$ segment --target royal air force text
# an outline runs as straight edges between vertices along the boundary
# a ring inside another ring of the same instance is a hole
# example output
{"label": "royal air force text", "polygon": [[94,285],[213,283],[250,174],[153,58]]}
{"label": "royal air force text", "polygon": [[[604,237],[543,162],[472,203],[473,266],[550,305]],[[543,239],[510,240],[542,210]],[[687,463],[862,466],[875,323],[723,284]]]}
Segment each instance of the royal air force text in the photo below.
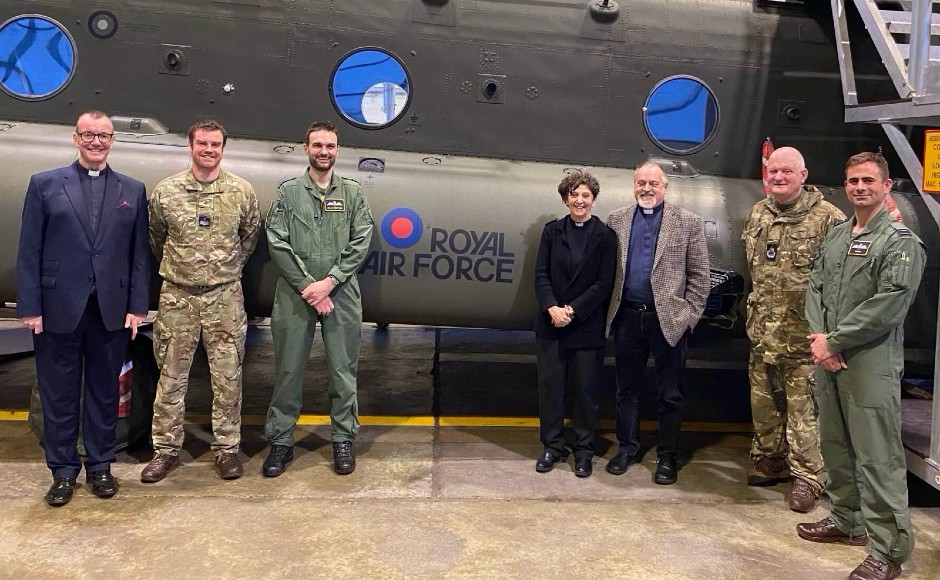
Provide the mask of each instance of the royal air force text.
{"label": "royal air force text", "polygon": [[451,231],[441,228],[431,228],[428,253],[417,252],[411,255],[401,251],[374,250],[369,252],[358,272],[384,276],[419,277],[430,275],[440,280],[460,280],[481,282],[512,283],[515,258],[515,253],[505,250],[505,233],[459,229]]}

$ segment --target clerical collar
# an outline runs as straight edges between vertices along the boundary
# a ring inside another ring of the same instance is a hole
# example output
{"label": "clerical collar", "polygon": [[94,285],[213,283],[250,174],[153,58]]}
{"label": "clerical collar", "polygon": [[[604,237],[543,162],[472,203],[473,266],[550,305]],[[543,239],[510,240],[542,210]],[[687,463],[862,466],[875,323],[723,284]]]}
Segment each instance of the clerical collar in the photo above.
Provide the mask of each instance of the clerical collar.
{"label": "clerical collar", "polygon": [[581,222],[574,220],[569,214],[568,218],[571,224],[572,223],[575,227],[580,227],[578,228],[584,227],[590,220],[590,216],[588,219]]}
{"label": "clerical collar", "polygon": [[646,216],[650,216],[660,212],[664,204],[662,202],[656,206],[652,208],[646,208],[640,207],[642,214]]}
{"label": "clerical collar", "polygon": [[86,168],[77,161],[75,163],[80,173],[85,174],[90,177],[95,178],[101,176],[102,174],[106,174],[108,167],[106,164],[104,168],[98,170],[94,170]]}

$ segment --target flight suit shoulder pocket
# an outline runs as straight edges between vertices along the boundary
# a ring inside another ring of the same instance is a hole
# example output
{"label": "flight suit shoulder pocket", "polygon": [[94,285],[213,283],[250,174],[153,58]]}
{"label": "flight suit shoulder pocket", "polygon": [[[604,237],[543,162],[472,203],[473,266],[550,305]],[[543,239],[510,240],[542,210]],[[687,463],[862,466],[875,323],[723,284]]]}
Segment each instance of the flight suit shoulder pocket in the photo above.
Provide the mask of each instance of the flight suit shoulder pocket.
{"label": "flight suit shoulder pocket", "polygon": [[898,251],[889,254],[888,259],[890,262],[891,282],[893,286],[901,288],[906,288],[910,285],[912,270],[913,257],[908,251]]}

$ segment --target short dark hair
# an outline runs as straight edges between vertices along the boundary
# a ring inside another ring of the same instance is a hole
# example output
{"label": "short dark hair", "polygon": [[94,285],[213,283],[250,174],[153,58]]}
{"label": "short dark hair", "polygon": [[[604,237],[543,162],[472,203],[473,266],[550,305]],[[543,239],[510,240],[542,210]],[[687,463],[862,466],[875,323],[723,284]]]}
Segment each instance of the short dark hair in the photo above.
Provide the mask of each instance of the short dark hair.
{"label": "short dark hair", "polygon": [[338,137],[338,132],[336,127],[331,123],[327,121],[319,121],[317,122],[313,122],[307,129],[304,142],[305,146],[309,144],[309,137],[311,133],[323,130],[334,133]]}
{"label": "short dark hair", "polygon": [[223,136],[223,148],[227,142],[227,132],[221,123],[213,119],[201,119],[194,122],[188,131],[188,140],[191,145],[194,140],[194,135],[197,130],[214,131],[220,131]]}
{"label": "short dark hair", "polygon": [[85,116],[91,117],[92,119],[107,118],[110,120],[110,116],[103,112],[99,110],[88,110],[81,113],[76,119],[76,129],[77,131],[78,120]]}
{"label": "short dark hair", "polygon": [[567,195],[581,185],[587,185],[591,192],[594,198],[597,198],[600,192],[599,184],[596,178],[588,172],[580,169],[576,169],[570,171],[562,180],[558,186],[558,191],[563,201],[566,200]]}
{"label": "short dark hair", "polygon": [[876,164],[878,167],[882,177],[882,181],[889,179],[889,169],[885,157],[879,152],[864,152],[851,156],[848,160],[845,167],[846,173],[851,167],[869,162]]}

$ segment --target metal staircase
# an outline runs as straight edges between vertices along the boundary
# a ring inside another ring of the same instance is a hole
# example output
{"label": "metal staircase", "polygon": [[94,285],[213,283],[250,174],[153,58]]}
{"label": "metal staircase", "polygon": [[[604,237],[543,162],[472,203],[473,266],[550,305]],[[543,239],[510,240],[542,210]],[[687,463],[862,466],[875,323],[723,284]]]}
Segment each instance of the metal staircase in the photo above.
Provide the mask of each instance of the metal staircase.
{"label": "metal staircase", "polygon": [[[940,127],[940,14],[935,14],[933,0],[917,0],[886,2],[871,0],[831,0],[843,91],[846,122],[880,123],[936,222],[940,228],[940,196],[925,195],[923,191],[923,164],[899,126],[911,125]],[[865,104],[859,104],[846,15],[846,4],[854,4],[897,91],[898,100]],[[935,390],[931,411],[929,452],[925,456],[906,447],[907,469],[940,490],[940,392]],[[935,347],[934,370],[934,389],[940,384],[940,341]]]}
{"label": "metal staircase", "polygon": [[[920,187],[922,180],[922,167],[920,161],[899,129],[899,125],[940,125],[940,46],[931,46],[934,39],[940,45],[940,14],[933,14],[933,0],[913,0],[906,2],[878,2],[874,0],[831,0],[843,88],[846,122],[865,122],[881,124],[903,162],[912,180]],[[853,4],[858,11],[897,91],[898,100],[871,104],[859,104],[855,81],[846,15],[846,4]],[[940,223],[940,208],[935,204],[928,204],[936,220]]]}

